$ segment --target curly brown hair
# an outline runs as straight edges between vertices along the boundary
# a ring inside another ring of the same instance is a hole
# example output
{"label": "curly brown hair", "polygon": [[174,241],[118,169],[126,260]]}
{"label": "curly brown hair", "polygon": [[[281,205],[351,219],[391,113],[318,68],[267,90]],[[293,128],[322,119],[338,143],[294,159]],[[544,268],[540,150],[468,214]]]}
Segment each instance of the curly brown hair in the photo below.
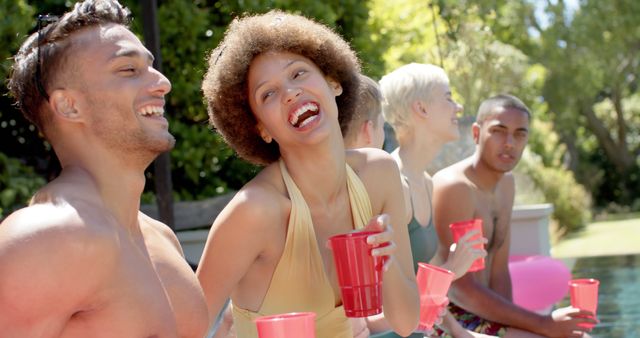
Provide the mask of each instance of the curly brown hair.
{"label": "curly brown hair", "polygon": [[344,134],[350,122],[357,103],[360,67],[358,58],[347,42],[331,29],[310,19],[277,10],[273,10],[265,14],[246,16],[234,19],[227,30],[224,38],[208,57],[208,70],[204,77],[202,88],[207,105],[211,125],[218,130],[228,144],[243,158],[253,163],[264,165],[274,162],[280,157],[279,145],[274,141],[268,144],[261,138],[257,128],[257,121],[249,105],[248,94],[247,75],[250,64],[257,55],[271,51],[279,52],[284,51],[304,56],[314,62],[323,73],[341,84],[343,93],[335,99],[339,109],[339,123]]}
{"label": "curly brown hair", "polygon": [[[75,4],[74,9],[66,13],[59,19],[29,36],[22,45],[15,56],[11,71],[8,87],[18,106],[26,118],[44,132],[44,126],[49,119],[41,111],[41,107],[48,99],[47,89],[51,86],[66,65],[72,62],[68,57],[72,46],[68,36],[84,28],[110,23],[118,24],[128,27],[130,20],[130,11],[122,6],[115,0],[87,0]],[[38,61],[40,65],[40,73],[37,75]]]}

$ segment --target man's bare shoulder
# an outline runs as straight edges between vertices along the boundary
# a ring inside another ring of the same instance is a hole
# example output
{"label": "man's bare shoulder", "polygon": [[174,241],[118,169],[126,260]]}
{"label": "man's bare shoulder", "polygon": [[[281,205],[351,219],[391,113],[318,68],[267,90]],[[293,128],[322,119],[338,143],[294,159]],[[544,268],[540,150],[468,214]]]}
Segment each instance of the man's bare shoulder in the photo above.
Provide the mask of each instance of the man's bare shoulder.
{"label": "man's bare shoulder", "polygon": [[[0,307],[10,307],[16,320],[36,319],[53,311],[72,311],[98,287],[99,282],[111,273],[117,259],[118,252],[113,240],[113,234],[103,227],[87,225],[76,209],[70,205],[38,204],[13,212],[0,226],[0,287]],[[6,309],[0,309],[3,314]]]}
{"label": "man's bare shoulder", "polygon": [[388,170],[393,170],[398,171],[397,164],[392,156],[383,150],[374,148],[360,148],[356,149],[351,149],[346,151],[346,160],[349,165],[356,173],[371,174],[375,175],[388,173]]}
{"label": "man's bare shoulder", "polygon": [[383,150],[374,148],[361,148],[357,149],[351,149],[346,151],[346,162],[362,180],[372,179],[379,183],[381,178],[389,178],[389,175],[398,176],[399,178],[400,173],[397,162],[395,160],[391,155]]}
{"label": "man's bare shoulder", "polygon": [[[410,217],[409,207],[405,202],[405,192],[397,163],[391,155],[382,150],[373,148],[362,148],[346,151],[346,160],[349,165],[354,171],[366,189],[374,214],[381,213],[396,213],[393,217],[397,217],[396,222],[400,222],[404,223],[404,219]],[[403,210],[391,211],[396,203],[400,203]]]}
{"label": "man's bare shoulder", "polygon": [[[60,245],[59,240],[73,240],[81,243],[87,240],[99,240],[113,235],[108,226],[102,226],[91,221],[102,218],[106,220],[108,216],[93,212],[92,208],[73,205],[66,203],[39,203],[21,209],[8,216],[0,225],[0,242],[3,248],[14,247],[30,247],[23,242],[45,244],[50,243],[58,245],[62,248],[74,248],[74,245]],[[93,219],[87,219],[88,214],[92,214]]]}
{"label": "man's bare shoulder", "polygon": [[452,193],[468,194],[473,189],[473,185],[466,174],[466,171],[469,166],[468,160],[463,160],[441,170],[436,173],[432,178],[432,182],[435,189]]}
{"label": "man's bare shoulder", "polygon": [[400,171],[396,162],[392,156],[386,152],[380,149],[370,148],[362,148],[358,149],[351,149],[346,152],[346,159],[347,163],[354,171],[363,183],[370,194],[370,198],[378,193],[386,194],[389,184],[379,184],[382,182],[397,182],[401,186]]}
{"label": "man's bare shoulder", "polygon": [[433,177],[433,201],[435,222],[438,228],[445,229],[451,223],[457,221],[471,218],[474,216],[476,207],[476,190],[475,186],[470,180],[466,174],[469,164],[464,160],[436,173]]}

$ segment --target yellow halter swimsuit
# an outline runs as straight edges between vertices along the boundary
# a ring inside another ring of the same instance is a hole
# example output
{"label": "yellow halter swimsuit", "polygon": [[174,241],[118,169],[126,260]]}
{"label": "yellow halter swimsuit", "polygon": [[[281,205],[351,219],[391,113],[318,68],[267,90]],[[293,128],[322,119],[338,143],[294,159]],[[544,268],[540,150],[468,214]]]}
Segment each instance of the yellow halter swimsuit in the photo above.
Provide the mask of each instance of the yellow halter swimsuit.
{"label": "yellow halter swimsuit", "polygon": [[[279,166],[292,204],[284,250],[274,272],[268,289],[260,309],[256,312],[233,306],[232,310],[236,332],[239,338],[257,337],[256,327],[253,321],[259,316],[294,312],[316,312],[316,338],[352,338],[352,332],[350,324],[341,305],[336,308],[334,293],[329,277],[325,273],[323,261],[317,243],[309,208],[300,191],[286,169],[284,162],[280,159]],[[354,229],[362,229],[372,217],[371,204],[365,187],[353,170],[346,164],[348,191],[353,219]]]}

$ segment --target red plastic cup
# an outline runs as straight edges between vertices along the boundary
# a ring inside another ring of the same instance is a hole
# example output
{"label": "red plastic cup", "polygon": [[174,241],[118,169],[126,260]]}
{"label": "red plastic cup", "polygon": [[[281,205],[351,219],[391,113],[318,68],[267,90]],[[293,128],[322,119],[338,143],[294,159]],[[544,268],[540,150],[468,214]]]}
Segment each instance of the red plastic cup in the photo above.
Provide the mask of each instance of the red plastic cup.
{"label": "red plastic cup", "polygon": [[[595,317],[598,303],[598,293],[599,281],[595,279],[575,279],[569,281],[570,297],[571,306],[583,310],[593,312]],[[589,323],[582,323],[578,325],[585,328],[591,328],[595,326],[595,324]]]}
{"label": "red plastic cup", "polygon": [[332,250],[340,287],[344,309],[347,317],[364,317],[374,315],[382,312],[382,275],[383,261],[382,257],[372,256],[371,251],[375,246],[366,243],[366,237],[380,232],[356,232],[332,236],[329,240]]}
{"label": "red plastic cup", "polygon": [[438,316],[442,309],[448,302],[448,298],[445,296],[430,296],[423,298],[421,296],[420,322],[419,321],[418,331],[425,332],[433,328],[435,322],[438,318]]}
{"label": "red plastic cup", "polygon": [[[469,231],[477,229],[479,230],[479,234],[470,239],[477,239],[483,237],[482,232],[482,226],[483,224],[482,219],[472,219],[464,221],[455,222],[449,225],[450,230],[451,230],[454,242],[457,243],[461,237],[465,235]],[[479,271],[485,269],[485,262],[484,258],[477,258],[472,264],[468,271],[471,272]],[[481,243],[474,246],[475,248],[480,249],[484,249],[484,244]]]}
{"label": "red plastic cup", "polygon": [[313,312],[297,312],[289,313],[258,317],[255,321],[259,338],[298,338],[302,337],[307,338],[315,338],[315,320],[316,314]]}
{"label": "red plastic cup", "polygon": [[420,297],[420,320],[419,331],[425,331],[432,328],[442,306],[448,299],[446,295],[452,282],[454,277],[454,273],[443,268],[425,263],[419,261],[416,280]]}
{"label": "red plastic cup", "polygon": [[454,277],[454,273],[446,269],[426,263],[420,262],[418,264],[418,271],[416,277],[417,283],[421,298],[429,296],[446,296]]}

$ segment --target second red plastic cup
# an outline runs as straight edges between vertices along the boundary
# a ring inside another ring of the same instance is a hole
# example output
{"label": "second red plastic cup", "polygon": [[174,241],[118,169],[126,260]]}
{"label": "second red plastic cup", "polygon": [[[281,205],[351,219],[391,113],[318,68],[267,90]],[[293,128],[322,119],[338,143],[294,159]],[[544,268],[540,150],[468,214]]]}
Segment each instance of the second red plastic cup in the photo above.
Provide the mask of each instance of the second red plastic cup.
{"label": "second red plastic cup", "polygon": [[[456,222],[449,225],[453,238],[453,242],[457,243],[461,237],[465,235],[468,231],[475,230],[479,230],[479,234],[470,239],[477,239],[483,237],[482,230],[483,222],[482,224],[482,219],[472,219],[464,221]],[[472,264],[468,271],[471,272],[483,270],[485,267],[485,262],[484,258],[477,258]],[[473,247],[479,249],[483,249],[484,244],[478,244]]]}
{"label": "second red plastic cup", "polygon": [[[599,281],[595,279],[575,279],[569,281],[570,297],[571,306],[583,310],[592,312],[595,317],[598,304],[598,295]],[[587,323],[581,323],[580,326],[587,328],[592,328],[595,324]]]}
{"label": "second red plastic cup", "polygon": [[420,297],[420,324],[419,329],[422,331],[432,328],[442,307],[448,300],[446,296],[454,277],[454,273],[443,268],[425,263],[418,262],[418,271],[416,276],[416,280]]}
{"label": "second red plastic cup", "polygon": [[435,323],[438,318],[440,312],[444,306],[446,306],[448,299],[446,296],[430,296],[425,298],[421,298],[420,319],[418,329],[418,331],[425,332],[433,328]]}
{"label": "second red plastic cup", "polygon": [[378,232],[356,232],[332,236],[329,240],[332,249],[345,312],[347,317],[364,317],[374,315],[382,312],[382,276],[383,258],[371,256],[371,250],[375,247],[366,243],[367,237]]}
{"label": "second red plastic cup", "polygon": [[258,317],[255,321],[259,338],[315,338],[315,320],[316,314],[313,312],[301,312],[297,313],[289,313],[267,316]]}

